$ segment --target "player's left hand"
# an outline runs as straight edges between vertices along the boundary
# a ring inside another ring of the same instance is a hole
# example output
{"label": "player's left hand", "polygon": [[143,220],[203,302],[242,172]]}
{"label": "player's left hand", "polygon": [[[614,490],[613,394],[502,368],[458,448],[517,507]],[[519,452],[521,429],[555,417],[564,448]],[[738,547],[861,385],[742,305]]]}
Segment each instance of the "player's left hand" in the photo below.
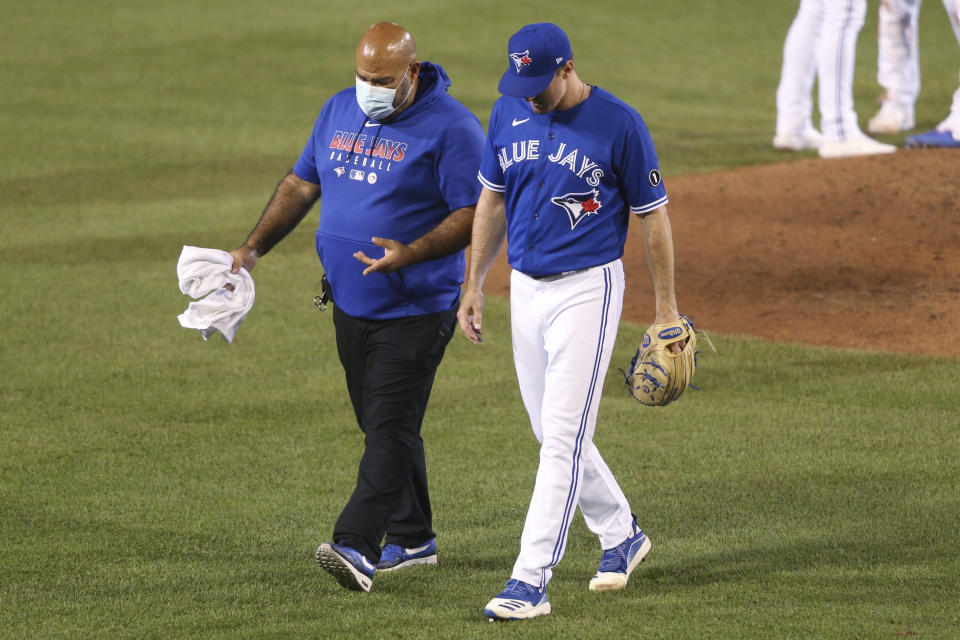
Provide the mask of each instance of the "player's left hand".
{"label": "player's left hand", "polygon": [[678,398],[690,384],[697,366],[697,338],[704,333],[695,331],[693,324],[684,316],[680,316],[677,321],[652,325],[644,335],[643,342],[631,361],[627,371],[623,371],[630,392],[638,402],[650,406],[666,406]]}
{"label": "player's left hand", "polygon": [[374,245],[384,248],[385,254],[381,259],[375,259],[368,256],[362,251],[354,252],[353,257],[368,267],[362,272],[364,276],[375,272],[392,273],[414,262],[414,255],[409,246],[392,239],[375,237],[370,240]]}
{"label": "player's left hand", "polygon": [[[680,322],[680,315],[677,311],[671,314],[662,316],[658,313],[654,322],[655,325],[666,325]],[[672,343],[666,348],[671,352],[675,354],[680,354],[688,341],[686,338]]]}

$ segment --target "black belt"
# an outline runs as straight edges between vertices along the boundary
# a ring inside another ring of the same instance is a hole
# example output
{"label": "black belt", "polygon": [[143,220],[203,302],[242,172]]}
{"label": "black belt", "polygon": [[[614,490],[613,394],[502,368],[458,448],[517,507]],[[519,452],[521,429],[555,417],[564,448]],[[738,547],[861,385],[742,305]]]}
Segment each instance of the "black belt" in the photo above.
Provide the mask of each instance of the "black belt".
{"label": "black belt", "polygon": [[559,273],[546,275],[531,275],[530,277],[535,280],[543,282],[551,282],[562,278],[568,276],[584,272],[589,269],[585,268],[583,269],[564,271]]}

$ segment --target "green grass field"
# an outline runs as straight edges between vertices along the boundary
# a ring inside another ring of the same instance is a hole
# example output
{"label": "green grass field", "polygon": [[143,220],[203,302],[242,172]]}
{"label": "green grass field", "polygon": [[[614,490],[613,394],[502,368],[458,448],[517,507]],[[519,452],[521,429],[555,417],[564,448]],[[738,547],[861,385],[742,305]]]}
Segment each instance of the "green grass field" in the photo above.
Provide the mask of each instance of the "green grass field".
{"label": "green grass field", "polygon": [[[232,346],[181,329],[175,319],[189,301],[177,290],[175,264],[182,244],[231,248],[243,240],[277,181],[292,165],[326,96],[352,82],[353,48],[366,25],[393,18],[414,32],[423,58],[442,63],[455,81],[452,91],[486,122],[509,34],[528,21],[554,20],[569,30],[583,79],[610,89],[640,108],[653,132],[666,176],[785,160],[770,149],[781,47],[796,2],[553,2],[548,12],[507,3],[345,3],[291,1],[276,9],[256,2],[0,2],[0,208],[0,638],[827,638],[960,637],[960,533],[960,369],[956,360],[810,348],[715,334],[718,353],[703,358],[696,391],[664,410],[640,408],[626,394],[615,370],[608,376],[596,440],[654,542],[654,550],[623,593],[599,595],[586,591],[601,551],[581,520],[575,520],[566,556],[549,588],[554,614],[522,625],[488,625],[481,608],[510,575],[538,458],[513,375],[506,303],[490,300],[484,346],[475,347],[457,335],[441,368],[425,426],[441,566],[379,576],[369,596],[345,591],[316,567],[311,554],[325,540],[354,482],[361,446],[334,347],[331,317],[311,307],[321,272],[311,246],[317,211],[256,269],[258,301]],[[921,14],[922,90],[917,127],[931,127],[946,115],[960,58],[941,3],[928,0]],[[856,99],[862,123],[874,112],[876,4],[872,2],[859,47]],[[623,325],[613,362],[627,362],[643,328]]]}

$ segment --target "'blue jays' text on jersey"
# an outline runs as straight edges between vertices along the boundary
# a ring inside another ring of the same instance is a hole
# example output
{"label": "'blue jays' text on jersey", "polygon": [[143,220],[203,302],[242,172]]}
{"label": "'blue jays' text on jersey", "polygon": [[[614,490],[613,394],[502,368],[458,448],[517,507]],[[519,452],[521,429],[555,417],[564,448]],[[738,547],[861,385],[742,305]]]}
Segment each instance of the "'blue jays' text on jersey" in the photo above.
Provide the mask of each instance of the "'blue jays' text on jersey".
{"label": "'blue jays' text on jersey", "polygon": [[392,274],[374,273],[363,277],[364,265],[352,256],[358,250],[375,259],[384,256],[384,250],[371,243],[372,236],[394,239],[407,244],[435,228],[451,211],[476,204],[481,189],[476,179],[483,143],[483,130],[477,118],[446,92],[451,83],[440,66],[422,61],[416,101],[393,120],[382,124],[367,117],[357,104],[354,86],[332,96],[322,109],[303,152],[293,169],[294,175],[321,186],[321,213],[315,244],[332,288],[334,303],[351,316],[373,319],[388,319],[448,310],[458,301],[465,268],[464,251],[407,267]]}
{"label": "'blue jays' text on jersey", "polygon": [[586,101],[570,109],[537,115],[523,99],[503,96],[494,104],[478,179],[485,187],[504,194],[507,220],[508,260],[513,268],[529,275],[549,275],[608,263],[623,256],[630,211],[641,216],[668,202],[660,173],[656,152],[645,123],[633,108],[601,88],[594,87]]}

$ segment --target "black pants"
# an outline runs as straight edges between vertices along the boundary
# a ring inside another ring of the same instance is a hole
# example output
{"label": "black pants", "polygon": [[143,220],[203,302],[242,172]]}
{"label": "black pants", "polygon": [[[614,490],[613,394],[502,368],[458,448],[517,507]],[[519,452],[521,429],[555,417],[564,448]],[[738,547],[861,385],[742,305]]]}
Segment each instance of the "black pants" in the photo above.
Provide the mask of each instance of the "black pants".
{"label": "black pants", "polygon": [[360,462],[356,487],[334,528],[333,541],[355,548],[376,564],[381,554],[380,541],[411,547],[434,537],[423,444],[419,433],[437,368],[455,328],[456,310],[385,321],[366,320],[352,317],[334,306],[334,319],[338,352],[345,371],[347,385],[358,423],[365,435],[365,450]]}

